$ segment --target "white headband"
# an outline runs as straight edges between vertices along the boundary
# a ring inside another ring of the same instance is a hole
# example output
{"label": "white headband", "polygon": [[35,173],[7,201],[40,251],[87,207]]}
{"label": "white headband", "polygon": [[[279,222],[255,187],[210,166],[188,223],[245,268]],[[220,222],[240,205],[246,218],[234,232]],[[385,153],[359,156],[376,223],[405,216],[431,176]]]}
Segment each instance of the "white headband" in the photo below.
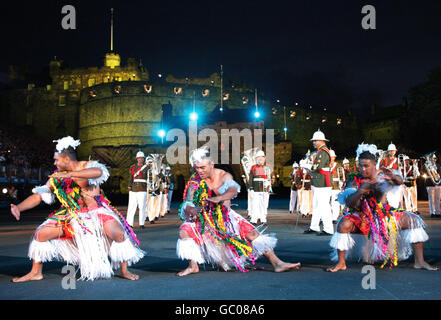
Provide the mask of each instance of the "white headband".
{"label": "white headband", "polygon": [[74,149],[80,145],[81,144],[80,140],[75,140],[70,136],[68,136],[58,140],[53,140],[53,142],[57,142],[56,149],[59,153],[68,148],[71,147]]}

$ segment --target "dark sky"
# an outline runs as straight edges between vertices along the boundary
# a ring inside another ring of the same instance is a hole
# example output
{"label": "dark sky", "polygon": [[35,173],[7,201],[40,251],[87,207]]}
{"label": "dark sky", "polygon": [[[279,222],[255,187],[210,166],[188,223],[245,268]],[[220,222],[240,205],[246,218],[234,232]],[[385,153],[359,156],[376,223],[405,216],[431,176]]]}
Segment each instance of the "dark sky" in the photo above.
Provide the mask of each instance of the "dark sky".
{"label": "dark sky", "polygon": [[[46,66],[54,55],[75,67],[102,66],[104,54],[109,51],[109,30],[110,8],[115,7],[115,51],[120,54],[124,66],[128,57],[141,58],[150,74],[171,73],[179,77],[206,76],[218,70],[220,64],[224,65],[225,77],[240,78],[266,92],[269,99],[279,98],[283,104],[292,105],[297,101],[304,105],[323,106],[336,110],[351,106],[356,108],[375,102],[381,105],[399,104],[410,87],[424,80],[430,69],[441,65],[441,1],[313,1],[134,1],[66,1],[38,1],[28,2],[16,1],[1,10],[2,49],[0,55],[0,73],[6,74],[8,64],[29,64],[36,72]],[[366,4],[375,5],[377,30],[362,30],[361,25],[362,16],[361,9]],[[70,3],[76,8],[77,30],[63,30],[61,7]]]}

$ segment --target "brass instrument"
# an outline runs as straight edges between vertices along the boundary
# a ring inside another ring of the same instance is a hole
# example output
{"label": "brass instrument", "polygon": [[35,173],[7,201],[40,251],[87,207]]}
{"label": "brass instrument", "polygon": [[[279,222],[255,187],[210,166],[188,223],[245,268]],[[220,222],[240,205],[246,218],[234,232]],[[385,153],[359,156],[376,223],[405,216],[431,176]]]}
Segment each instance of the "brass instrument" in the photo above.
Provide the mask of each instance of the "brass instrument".
{"label": "brass instrument", "polygon": [[160,176],[162,165],[162,161],[165,156],[164,154],[150,154],[150,157],[153,159],[151,168],[149,171],[151,172],[150,181],[150,191],[155,192],[159,190],[161,181]]}
{"label": "brass instrument", "polygon": [[413,172],[415,177],[416,178],[417,178],[421,175],[419,170],[419,166],[418,165],[419,159],[410,159],[412,163]]}
{"label": "brass instrument", "polygon": [[441,183],[441,179],[440,175],[437,171],[437,167],[432,158],[435,153],[435,151],[434,151],[421,156],[421,158],[425,159],[424,165],[429,176],[434,184],[438,185]]}
{"label": "brass instrument", "polygon": [[406,164],[405,163],[405,157],[409,158],[407,156],[403,154],[399,154],[398,157],[398,169],[401,174],[402,171],[403,175],[403,179],[406,180],[407,176]]}
{"label": "brass instrument", "polygon": [[380,168],[380,164],[382,160],[388,156],[388,151],[380,150],[378,150],[379,155],[380,155],[377,161],[376,168],[378,171]]}
{"label": "brass instrument", "polygon": [[256,164],[255,156],[256,152],[257,154],[258,148],[253,148],[248,150],[244,151],[244,155],[241,159],[241,163],[245,176],[245,183],[248,187],[249,183],[249,174],[251,170],[252,166]]}
{"label": "brass instrument", "polygon": [[339,186],[341,189],[343,185],[346,180],[345,177],[345,172],[344,167],[340,166],[336,168],[337,173],[339,181]]}

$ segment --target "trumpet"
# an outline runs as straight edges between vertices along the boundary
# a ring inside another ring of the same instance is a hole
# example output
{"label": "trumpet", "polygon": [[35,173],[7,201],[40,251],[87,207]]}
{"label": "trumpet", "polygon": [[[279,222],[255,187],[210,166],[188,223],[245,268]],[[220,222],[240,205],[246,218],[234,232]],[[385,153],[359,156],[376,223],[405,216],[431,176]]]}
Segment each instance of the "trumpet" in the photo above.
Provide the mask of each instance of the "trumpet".
{"label": "trumpet", "polygon": [[437,171],[437,167],[432,158],[435,153],[435,151],[434,151],[421,156],[421,158],[425,159],[424,165],[429,176],[434,184],[438,185],[441,183],[441,179],[440,175]]}

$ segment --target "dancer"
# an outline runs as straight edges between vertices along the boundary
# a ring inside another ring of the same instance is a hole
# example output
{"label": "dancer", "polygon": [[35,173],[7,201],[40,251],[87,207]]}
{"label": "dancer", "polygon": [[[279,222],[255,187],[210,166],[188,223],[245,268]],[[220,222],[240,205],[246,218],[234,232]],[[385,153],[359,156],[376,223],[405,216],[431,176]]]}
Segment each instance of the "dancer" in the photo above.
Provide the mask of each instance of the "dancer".
{"label": "dancer", "polygon": [[[380,172],[376,168],[376,155],[378,151],[375,145],[360,144],[356,150],[360,160],[360,174],[353,174],[349,176],[346,190],[339,195],[339,202],[346,205],[345,214],[338,222],[337,231],[330,240],[330,245],[334,250],[332,260],[339,260],[335,266],[327,269],[327,271],[335,272],[346,269],[346,257],[357,256],[367,262],[383,261],[381,268],[389,262],[390,267],[396,266],[398,260],[407,259],[414,251],[415,257],[414,269],[438,270],[438,268],[430,265],[424,260],[423,251],[423,242],[428,241],[428,236],[424,229],[424,221],[415,214],[391,207],[386,200],[387,191],[391,188],[402,183],[402,178],[396,175],[389,169],[384,167]],[[361,250],[355,252],[355,244],[360,245]],[[362,236],[355,236],[356,232]]]}
{"label": "dancer", "polygon": [[27,275],[11,280],[15,282],[20,282],[43,279],[43,263],[54,260],[61,260],[73,265],[79,265],[81,272],[81,280],[94,280],[100,278],[110,278],[113,274],[113,269],[121,268],[121,277],[132,280],[137,280],[139,276],[128,271],[127,267],[139,261],[146,253],[139,248],[139,242],[132,230],[123,217],[115,208],[111,207],[109,202],[101,192],[100,185],[108,179],[109,173],[105,166],[95,161],[77,161],[75,149],[81,142],[69,136],[57,141],[56,151],[54,155],[55,165],[58,171],[51,175],[49,181],[43,186],[34,188],[32,195],[16,206],[11,204],[11,212],[16,219],[20,219],[21,212],[35,207],[43,201],[49,204],[54,202],[54,194],[63,206],[53,213],[37,228],[30,245],[28,255],[33,261],[32,269]]}
{"label": "dancer", "polygon": [[206,149],[201,148],[192,151],[190,155],[190,162],[196,171],[191,177],[186,186],[184,193],[184,200],[179,209],[180,218],[184,221],[180,228],[179,239],[177,243],[177,256],[184,260],[189,260],[189,267],[176,275],[181,276],[199,272],[198,264],[209,263],[219,266],[226,271],[234,267],[245,273],[249,262],[253,263],[261,255],[265,256],[273,266],[276,273],[300,268],[300,263],[287,263],[280,260],[275,254],[273,250],[278,240],[272,235],[267,235],[260,232],[244,218],[230,209],[230,202],[240,191],[240,187],[232,178],[230,174],[220,169],[214,168],[214,163]]}

